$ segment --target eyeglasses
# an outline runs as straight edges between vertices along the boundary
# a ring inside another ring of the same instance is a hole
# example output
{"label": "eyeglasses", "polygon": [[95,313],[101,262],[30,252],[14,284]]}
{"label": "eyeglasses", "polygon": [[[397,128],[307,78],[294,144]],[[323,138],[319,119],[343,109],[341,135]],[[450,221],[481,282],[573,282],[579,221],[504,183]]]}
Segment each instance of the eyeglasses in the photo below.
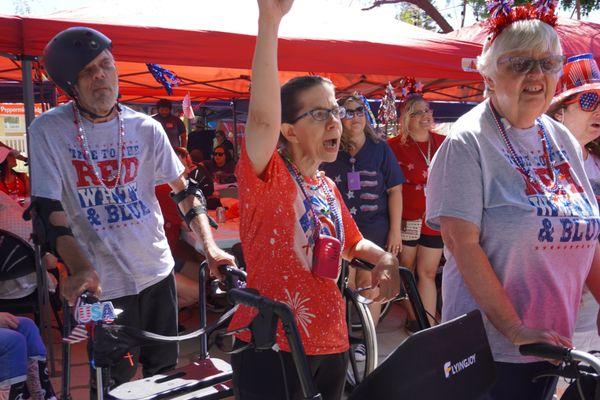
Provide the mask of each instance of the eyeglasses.
{"label": "eyeglasses", "polygon": [[581,110],[585,112],[593,112],[597,110],[600,103],[600,96],[598,92],[585,92],[569,101],[565,101],[565,104],[573,104],[578,102]]}
{"label": "eyeglasses", "polygon": [[347,109],[345,110],[345,114],[344,119],[352,119],[355,117],[364,117],[365,113],[365,110],[363,106],[360,106],[355,109]]}
{"label": "eyeglasses", "polygon": [[309,115],[316,121],[324,121],[328,120],[330,115],[338,119],[343,119],[346,115],[346,109],[343,107],[335,107],[330,109],[322,108],[316,108],[305,113],[297,117],[290,122],[292,124]]}
{"label": "eyeglasses", "polygon": [[418,117],[422,116],[426,114],[432,114],[433,112],[433,110],[429,108],[425,109],[416,111],[410,114],[411,117],[415,117],[418,116]]}
{"label": "eyeglasses", "polygon": [[223,152],[214,152],[213,154],[216,156],[223,156],[226,154]]}
{"label": "eyeglasses", "polygon": [[540,59],[535,59],[531,57],[517,56],[508,57],[499,59],[496,65],[501,65],[506,63],[510,63],[510,67],[513,73],[518,74],[527,74],[531,72],[539,66],[541,70],[544,74],[556,74],[562,70],[565,58],[563,55],[555,55]]}

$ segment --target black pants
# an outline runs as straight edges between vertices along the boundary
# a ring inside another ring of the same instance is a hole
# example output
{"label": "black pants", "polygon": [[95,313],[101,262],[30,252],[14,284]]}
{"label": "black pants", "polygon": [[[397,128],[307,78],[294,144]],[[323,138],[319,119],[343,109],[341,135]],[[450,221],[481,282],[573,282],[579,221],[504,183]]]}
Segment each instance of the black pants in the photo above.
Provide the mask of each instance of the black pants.
{"label": "black pants", "polygon": [[496,381],[494,385],[491,389],[488,396],[481,400],[551,400],[556,388],[557,381],[557,377],[545,377],[532,382],[532,379],[544,372],[555,370],[557,367],[547,362],[523,363],[510,363],[496,362]]}
{"label": "black pants", "polygon": [[[233,380],[235,399],[240,400],[298,400],[303,398],[297,372],[290,353],[282,351],[278,353],[272,350],[256,352],[253,348],[232,355],[231,360],[233,371]],[[307,357],[310,370],[315,383],[324,400],[340,400],[344,389],[347,363],[348,361],[347,352],[335,354],[312,356]],[[285,382],[287,383],[289,398],[286,394]],[[284,375],[281,358],[283,361]]]}
{"label": "black pants", "polygon": [[[137,295],[126,296],[111,300],[114,307],[124,310],[115,321],[115,324],[128,326],[163,335],[174,336],[178,335],[177,326],[177,318],[178,314],[175,282],[173,272],[168,277],[145,289]],[[111,368],[111,377],[114,383],[111,387],[115,387],[130,380],[135,374],[138,362],[142,364],[144,377],[150,376],[173,369],[177,365],[178,349],[177,342],[150,346],[138,347],[130,349],[131,359],[125,358]],[[91,370],[92,388],[95,388],[95,373]]]}

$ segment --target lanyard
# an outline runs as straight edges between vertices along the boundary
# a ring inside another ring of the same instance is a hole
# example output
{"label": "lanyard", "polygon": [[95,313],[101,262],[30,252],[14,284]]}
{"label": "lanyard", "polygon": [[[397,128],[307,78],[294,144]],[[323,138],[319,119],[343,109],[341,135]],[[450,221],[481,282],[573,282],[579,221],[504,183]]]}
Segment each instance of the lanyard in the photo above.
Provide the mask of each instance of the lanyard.
{"label": "lanyard", "polygon": [[431,166],[430,165],[431,159],[431,146],[432,136],[433,135],[429,134],[427,152],[427,156],[425,156],[418,143],[411,137],[411,139],[415,144],[425,161],[427,167]]}

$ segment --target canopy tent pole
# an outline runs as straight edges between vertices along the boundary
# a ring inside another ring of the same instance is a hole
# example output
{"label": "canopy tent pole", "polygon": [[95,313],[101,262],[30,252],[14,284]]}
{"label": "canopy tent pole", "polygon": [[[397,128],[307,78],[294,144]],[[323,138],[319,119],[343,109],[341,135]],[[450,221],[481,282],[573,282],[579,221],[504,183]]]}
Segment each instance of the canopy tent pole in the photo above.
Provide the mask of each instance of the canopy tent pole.
{"label": "canopy tent pole", "polygon": [[239,151],[238,150],[238,140],[237,121],[236,100],[237,99],[233,99],[231,103],[233,119],[233,123],[234,145],[234,159],[237,163]]}
{"label": "canopy tent pole", "polygon": [[[39,327],[48,352],[48,363],[50,367],[50,375],[55,376],[55,362],[49,309],[50,305],[49,301],[48,282],[46,270],[42,262],[42,254],[41,247],[38,241],[34,239],[35,258],[37,274],[37,289],[39,312]],[[31,154],[29,135],[30,133],[29,128],[35,117],[35,102],[33,86],[32,63],[36,58],[28,56],[23,56],[21,63],[23,91],[23,101],[25,113],[27,154],[29,158]],[[28,170],[31,178],[31,169]]]}

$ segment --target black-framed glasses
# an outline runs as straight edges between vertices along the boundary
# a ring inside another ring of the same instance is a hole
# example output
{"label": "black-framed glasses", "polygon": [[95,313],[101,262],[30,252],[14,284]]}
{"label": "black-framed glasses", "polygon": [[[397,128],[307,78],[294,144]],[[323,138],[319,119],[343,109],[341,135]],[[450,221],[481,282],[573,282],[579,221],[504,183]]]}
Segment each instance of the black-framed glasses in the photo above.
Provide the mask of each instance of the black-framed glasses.
{"label": "black-framed glasses", "polygon": [[352,119],[355,117],[364,117],[365,115],[365,108],[362,106],[360,106],[355,109],[347,109],[345,110],[345,114],[344,119]]}
{"label": "black-framed glasses", "polygon": [[434,111],[430,108],[426,108],[428,109],[419,110],[415,111],[409,115],[412,117],[418,117],[422,116],[426,114],[432,114],[433,112]]}
{"label": "black-framed glasses", "polygon": [[562,69],[564,64],[565,56],[561,55],[554,55],[540,59],[536,59],[531,57],[521,56],[515,56],[505,57],[498,60],[497,65],[509,63],[513,73],[518,74],[528,74],[539,66],[541,70],[544,74],[554,74],[559,73]]}
{"label": "black-framed glasses", "polygon": [[330,109],[324,108],[316,108],[306,112],[297,117],[290,122],[292,124],[309,115],[316,121],[324,121],[328,120],[330,115],[338,119],[344,118],[346,114],[346,109],[343,107],[334,107]]}
{"label": "black-framed glasses", "polygon": [[572,104],[578,102],[581,110],[585,112],[593,112],[597,110],[600,103],[600,96],[598,92],[593,91],[591,92],[586,92],[582,93],[578,96],[576,96],[573,100],[564,102],[567,104]]}

